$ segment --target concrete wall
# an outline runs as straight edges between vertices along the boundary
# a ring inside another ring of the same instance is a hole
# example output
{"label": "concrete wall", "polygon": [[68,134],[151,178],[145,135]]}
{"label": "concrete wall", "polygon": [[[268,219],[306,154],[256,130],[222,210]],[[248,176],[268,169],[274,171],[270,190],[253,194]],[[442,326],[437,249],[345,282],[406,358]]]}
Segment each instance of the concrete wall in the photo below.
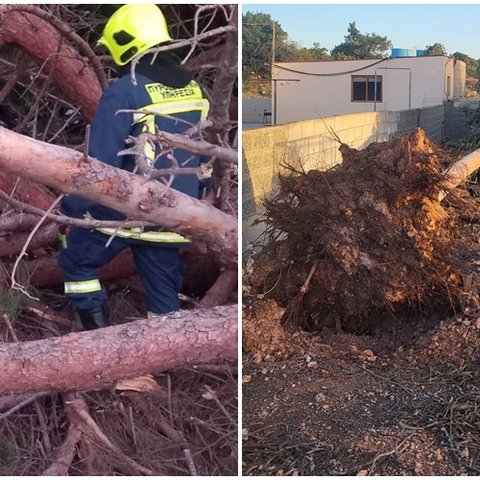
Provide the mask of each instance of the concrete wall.
{"label": "concrete wall", "polygon": [[264,112],[266,111],[271,112],[271,98],[254,98],[252,99],[242,99],[242,123],[243,129],[258,128],[259,126],[264,127]]}
{"label": "concrete wall", "polygon": [[242,232],[243,248],[255,240],[265,230],[263,225],[252,226],[252,222],[264,212],[262,202],[264,198],[274,195],[278,188],[278,174],[284,171],[282,164],[286,163],[296,166],[302,165],[306,170],[314,169],[325,170],[341,162],[341,157],[338,151],[339,143],[333,139],[332,131],[345,143],[355,148],[363,148],[374,141],[386,141],[394,135],[411,132],[418,125],[425,129],[430,139],[440,142],[443,134],[444,110],[443,105],[420,110],[389,112],[373,112],[336,116],[243,132],[243,175],[242,196],[243,225]]}
{"label": "concrete wall", "polygon": [[[441,105],[446,98],[448,83],[450,87],[450,96],[463,93],[462,85],[456,87],[455,82],[465,82],[461,67],[465,63],[441,56],[429,56],[386,59],[382,61],[374,60],[362,60],[289,63],[276,63],[273,74],[275,88],[273,93],[277,124],[282,124],[324,117],[354,113],[380,111],[395,111]],[[381,102],[352,102],[352,76],[376,75],[382,77],[383,98]]]}

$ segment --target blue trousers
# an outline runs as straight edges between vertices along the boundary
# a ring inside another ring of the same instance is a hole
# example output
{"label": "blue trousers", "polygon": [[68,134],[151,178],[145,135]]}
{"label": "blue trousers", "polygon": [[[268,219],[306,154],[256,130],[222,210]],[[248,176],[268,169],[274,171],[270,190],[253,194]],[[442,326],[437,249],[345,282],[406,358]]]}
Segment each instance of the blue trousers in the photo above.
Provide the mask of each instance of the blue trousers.
{"label": "blue trousers", "polygon": [[135,242],[116,237],[113,238],[108,247],[105,246],[110,237],[97,231],[92,231],[80,228],[72,228],[66,238],[66,243],[60,252],[58,259],[58,265],[63,270],[65,285],[65,292],[76,309],[91,309],[98,308],[106,302],[106,294],[101,287],[98,277],[98,269],[109,262],[118,254],[126,248],[130,248],[133,254],[134,261],[146,292],[147,306],[149,312],[159,314],[165,314],[179,309],[180,303],[178,297],[182,282],[183,264],[179,255],[179,248],[144,242]]}

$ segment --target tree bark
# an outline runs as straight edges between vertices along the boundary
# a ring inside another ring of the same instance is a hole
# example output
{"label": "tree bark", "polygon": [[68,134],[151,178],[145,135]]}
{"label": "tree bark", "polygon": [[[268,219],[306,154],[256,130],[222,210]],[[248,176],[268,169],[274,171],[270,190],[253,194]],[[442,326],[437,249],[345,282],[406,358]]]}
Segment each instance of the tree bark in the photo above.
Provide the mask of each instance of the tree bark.
{"label": "tree bark", "polygon": [[75,394],[69,393],[64,395],[65,401],[65,411],[70,423],[68,431],[64,441],[60,447],[56,450],[54,459],[50,466],[42,473],[42,476],[67,476],[72,462],[75,456],[77,444],[82,439],[83,431],[81,421],[75,411],[76,399]]}
{"label": "tree bark", "polygon": [[88,66],[76,50],[63,40],[61,35],[51,24],[36,16],[25,12],[12,11],[3,13],[0,22],[0,43],[12,43],[17,45],[29,55],[36,63],[44,68],[72,104],[80,106],[80,111],[89,121],[94,117],[102,91],[99,81],[92,68]]}
{"label": "tree bark", "polygon": [[55,188],[67,194],[76,194],[115,209],[124,214],[129,218],[152,223],[174,231],[204,245],[205,249],[213,253],[221,265],[235,269],[237,264],[237,219],[205,203],[172,189],[157,181],[147,181],[142,177],[107,165],[94,159],[85,160],[83,154],[66,148],[41,142],[0,127],[0,167],[8,172]]}
{"label": "tree bark", "polygon": [[[219,273],[213,258],[197,251],[193,248],[188,248],[181,251],[181,256],[186,266],[186,270],[183,276],[183,291],[188,295],[192,295],[196,297],[202,297],[215,282]],[[38,287],[61,285],[64,281],[62,272],[57,264],[56,256],[46,256],[35,259],[23,259],[20,263],[16,276],[18,281],[23,285],[27,284]],[[125,250],[118,255],[109,263],[99,269],[99,277],[101,281],[107,281],[128,278],[138,273],[130,250]],[[0,282],[7,281],[7,277],[10,277],[14,265],[13,261],[3,263],[3,269],[0,273]],[[209,306],[221,305],[227,303],[231,290],[222,297],[226,297],[224,301],[220,299],[218,303]]]}
{"label": "tree bark", "polygon": [[209,310],[179,311],[166,316],[119,325],[86,332],[74,333],[65,336],[42,340],[0,345],[0,395],[41,391],[60,391],[87,390],[103,388],[118,380],[199,363],[221,360],[237,360],[237,306],[224,306]]}
{"label": "tree bark", "polygon": [[[22,284],[27,283],[39,287],[59,285],[63,283],[63,273],[58,266],[56,256],[27,260],[23,260],[20,264],[17,278]],[[117,255],[111,262],[99,269],[99,276],[100,280],[104,281],[127,278],[137,273],[130,250],[126,250]],[[4,270],[6,274],[10,275],[13,268],[13,261],[10,263],[4,263]],[[0,273],[0,279],[2,278]]]}
{"label": "tree bark", "polygon": [[208,291],[200,303],[203,307],[211,307],[219,305],[223,305],[227,303],[237,283],[237,270],[226,270],[221,273],[212,287]]}
{"label": "tree bark", "polygon": [[9,194],[14,191],[15,193],[13,197],[23,202],[34,205],[46,211],[51,204],[52,204],[56,197],[42,185],[38,185],[29,181],[21,179],[15,176],[10,175],[4,171],[0,171],[0,189]]}
{"label": "tree bark", "polygon": [[[26,250],[27,254],[37,249],[51,245],[58,240],[58,225],[54,224],[49,224],[39,229],[31,240]],[[29,234],[24,232],[14,232],[8,235],[0,237],[0,257],[10,256],[19,254],[28,238]]]}

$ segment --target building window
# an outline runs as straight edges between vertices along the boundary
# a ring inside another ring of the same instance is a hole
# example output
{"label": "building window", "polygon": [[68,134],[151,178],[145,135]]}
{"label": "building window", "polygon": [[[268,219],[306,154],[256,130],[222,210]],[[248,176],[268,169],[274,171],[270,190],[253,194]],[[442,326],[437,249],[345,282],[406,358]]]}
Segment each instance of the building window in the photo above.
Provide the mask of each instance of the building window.
{"label": "building window", "polygon": [[[382,102],[382,76],[378,75],[376,76],[352,76],[352,102],[374,102],[372,101]],[[375,79],[376,81],[376,93],[375,90]],[[376,99],[375,98],[375,92],[376,94]]]}

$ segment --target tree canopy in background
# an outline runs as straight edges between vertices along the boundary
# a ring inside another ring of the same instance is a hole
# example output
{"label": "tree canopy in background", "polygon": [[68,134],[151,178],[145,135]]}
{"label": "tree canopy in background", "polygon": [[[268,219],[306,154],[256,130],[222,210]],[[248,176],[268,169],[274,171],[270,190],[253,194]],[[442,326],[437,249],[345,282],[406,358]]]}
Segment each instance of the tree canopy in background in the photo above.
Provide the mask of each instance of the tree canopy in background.
{"label": "tree canopy in background", "polygon": [[437,42],[431,45],[426,46],[426,55],[432,56],[437,55],[447,55],[447,52],[443,44]]}
{"label": "tree canopy in background", "polygon": [[452,56],[456,59],[465,62],[466,66],[466,71],[467,77],[475,78],[479,77],[478,76],[477,70],[479,66],[479,61],[467,55],[460,52],[455,52]]}
{"label": "tree canopy in background", "polygon": [[383,37],[374,33],[362,34],[356,26],[355,22],[349,23],[348,30],[348,34],[343,42],[332,49],[331,54],[335,59],[369,59],[382,58],[386,56],[386,51],[392,47],[392,43],[387,37]]}
{"label": "tree canopy in background", "polygon": [[317,61],[330,58],[327,48],[322,48],[320,42],[314,42],[313,48],[305,48],[298,42],[290,40],[287,34],[278,22],[272,19],[271,15],[259,12],[253,13],[249,11],[242,18],[243,25],[242,44],[243,64],[242,68],[244,77],[254,75],[263,78],[270,78],[273,47],[273,31],[275,23],[275,61],[281,62],[288,61]]}

